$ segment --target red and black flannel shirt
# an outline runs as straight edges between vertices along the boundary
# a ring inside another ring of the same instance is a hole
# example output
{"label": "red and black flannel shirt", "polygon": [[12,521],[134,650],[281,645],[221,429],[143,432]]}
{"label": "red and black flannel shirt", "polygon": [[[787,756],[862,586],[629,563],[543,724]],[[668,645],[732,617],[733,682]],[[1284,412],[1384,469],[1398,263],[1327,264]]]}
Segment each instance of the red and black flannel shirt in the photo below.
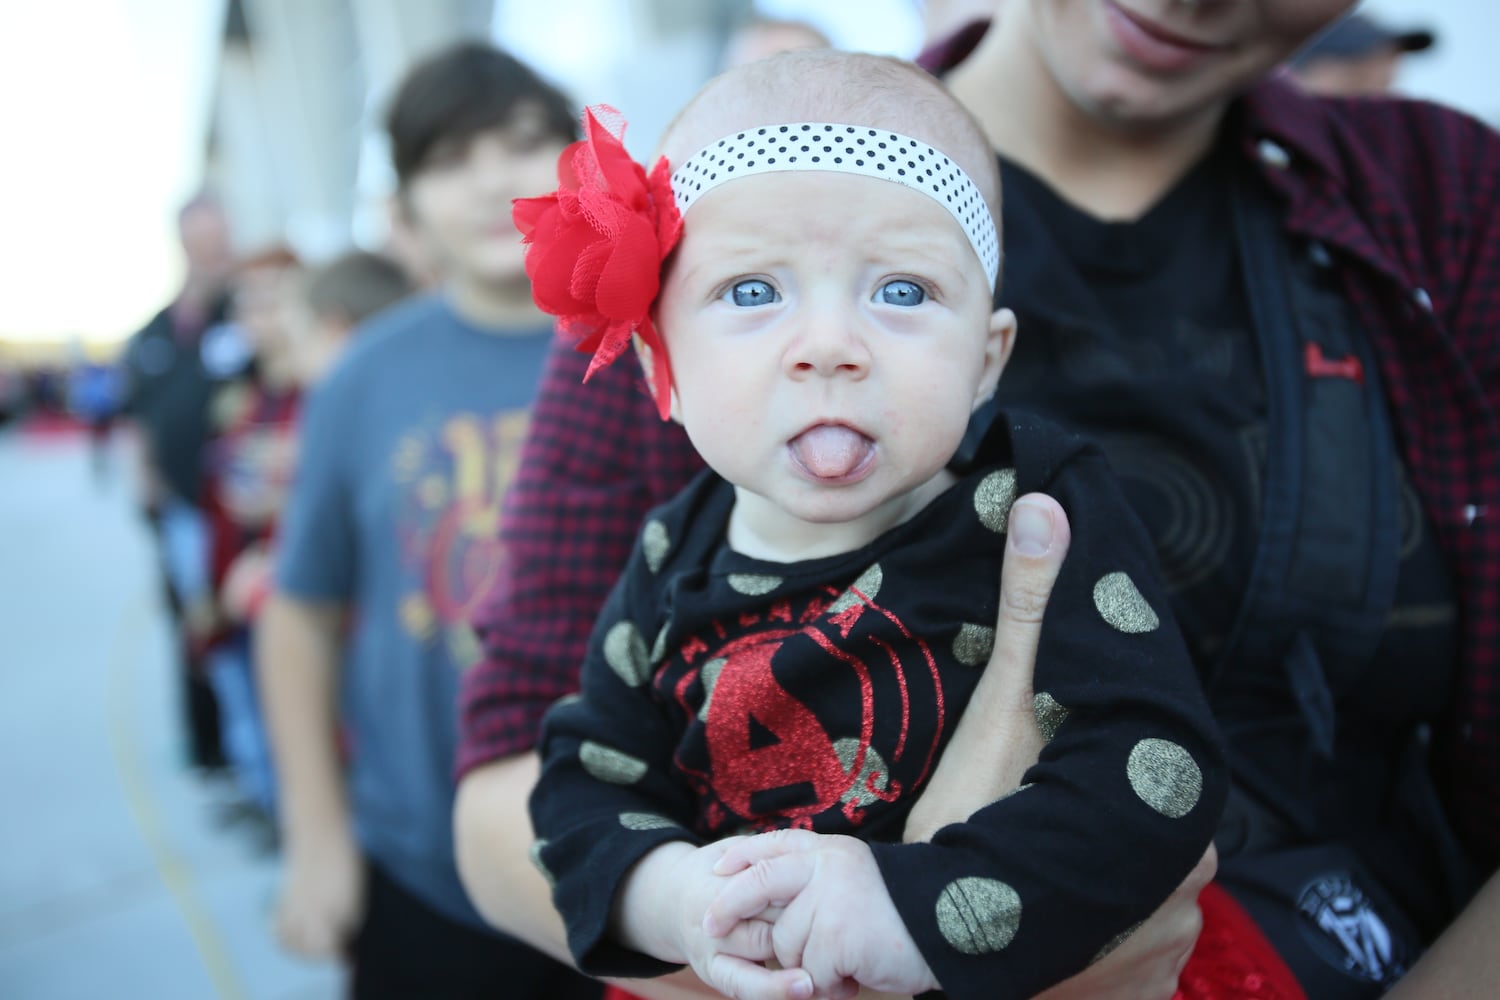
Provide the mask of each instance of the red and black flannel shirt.
{"label": "red and black flannel shirt", "polygon": [[[1462,660],[1451,724],[1436,736],[1443,782],[1461,834],[1489,865],[1500,857],[1500,135],[1458,112],[1411,100],[1317,100],[1275,80],[1262,83],[1237,103],[1225,133],[1285,199],[1284,225],[1288,233],[1320,241],[1329,249],[1379,360],[1401,453],[1437,531],[1459,594]],[[486,655],[465,681],[459,772],[533,746],[541,715],[550,702],[574,689],[593,620],[626,558],[645,510],[673,494],[700,465],[680,428],[658,421],[633,366],[618,364],[580,385],[587,358],[560,347],[549,361],[517,478],[508,496],[502,533],[509,555],[498,590],[475,621]]]}

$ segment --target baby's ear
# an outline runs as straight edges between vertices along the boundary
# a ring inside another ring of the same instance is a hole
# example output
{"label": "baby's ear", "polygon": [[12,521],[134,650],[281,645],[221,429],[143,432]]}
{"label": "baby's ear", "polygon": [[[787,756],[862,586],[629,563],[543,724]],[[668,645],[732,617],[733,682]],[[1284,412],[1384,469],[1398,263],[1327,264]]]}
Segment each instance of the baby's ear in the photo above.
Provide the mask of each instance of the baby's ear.
{"label": "baby's ear", "polygon": [[980,380],[973,405],[975,411],[993,396],[1004,368],[1013,350],[1017,331],[1017,322],[1014,313],[1008,307],[994,310],[989,322],[985,352],[985,369]]}
{"label": "baby's ear", "polygon": [[[655,383],[655,358],[651,347],[638,335],[632,335],[632,343],[638,360],[642,368],[649,393],[654,400],[657,394],[657,387]],[[680,405],[674,386],[671,390],[670,401],[670,417],[675,422],[681,425]]]}

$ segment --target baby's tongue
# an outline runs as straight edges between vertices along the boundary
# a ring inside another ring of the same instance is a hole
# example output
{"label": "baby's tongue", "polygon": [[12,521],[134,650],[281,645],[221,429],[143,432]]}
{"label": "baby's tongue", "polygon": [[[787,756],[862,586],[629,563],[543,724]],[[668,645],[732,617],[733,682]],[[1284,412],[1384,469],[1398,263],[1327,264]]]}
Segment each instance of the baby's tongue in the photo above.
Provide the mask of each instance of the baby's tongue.
{"label": "baby's tongue", "polygon": [[819,425],[801,434],[791,442],[791,448],[799,463],[816,477],[834,479],[850,475],[865,459],[874,445],[867,437],[845,426]]}

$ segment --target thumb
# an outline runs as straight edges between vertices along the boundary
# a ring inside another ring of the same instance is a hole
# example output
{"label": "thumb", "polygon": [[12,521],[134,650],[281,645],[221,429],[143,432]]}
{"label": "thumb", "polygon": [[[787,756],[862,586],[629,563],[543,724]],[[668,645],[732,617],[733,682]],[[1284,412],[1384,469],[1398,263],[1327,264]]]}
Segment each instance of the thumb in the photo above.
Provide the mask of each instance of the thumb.
{"label": "thumb", "polygon": [[1003,563],[997,632],[1007,636],[1006,643],[1030,639],[1029,647],[1017,646],[1018,652],[1025,652],[1024,661],[1033,659],[1043,613],[1071,540],[1067,516],[1057,501],[1045,494],[1032,493],[1017,499],[1011,510],[1007,548]]}
{"label": "thumb", "polygon": [[1066,514],[1057,502],[1044,494],[1029,494],[1018,499],[1012,507],[1006,551],[1004,555],[995,640],[990,659],[971,702],[970,713],[976,704],[983,705],[992,725],[1008,734],[997,760],[997,776],[1006,790],[1019,784],[1022,774],[1038,757],[1043,741],[1033,714],[1033,678],[1046,607],[1072,538]]}

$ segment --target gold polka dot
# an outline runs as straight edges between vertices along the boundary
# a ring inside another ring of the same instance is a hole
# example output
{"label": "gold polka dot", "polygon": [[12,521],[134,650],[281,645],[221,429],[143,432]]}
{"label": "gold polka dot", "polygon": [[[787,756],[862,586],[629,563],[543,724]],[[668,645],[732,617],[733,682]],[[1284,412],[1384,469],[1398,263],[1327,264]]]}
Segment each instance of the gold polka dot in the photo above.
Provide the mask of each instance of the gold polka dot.
{"label": "gold polka dot", "polygon": [[658,573],[670,551],[671,541],[665,524],[658,520],[653,519],[644,526],[641,543],[643,554],[652,573]]}
{"label": "gold polka dot", "polygon": [[1202,777],[1200,769],[1187,750],[1175,743],[1163,739],[1147,738],[1137,743],[1130,753],[1127,764],[1127,775],[1134,792],[1152,809],[1170,818],[1180,818],[1192,810],[1199,800],[1202,789]]}
{"label": "gold polka dot", "polygon": [[1033,708],[1038,729],[1044,740],[1049,741],[1055,736],[1057,730],[1067,717],[1069,710],[1058,702],[1052,695],[1046,692],[1039,692],[1034,695]]}
{"label": "gold polka dot", "polygon": [[828,609],[828,613],[837,614],[863,603],[867,600],[873,600],[878,594],[883,581],[883,571],[879,564],[874,564],[861,574],[856,580]]}
{"label": "gold polka dot", "polygon": [[978,877],[963,877],[949,884],[939,896],[936,906],[936,917],[940,932],[952,947],[963,954],[980,955],[1001,950],[1010,943],[1018,929],[1022,913],[1021,899],[1013,888],[1001,881]]}
{"label": "gold polka dot", "polygon": [[1017,494],[1017,482],[1015,469],[1001,469],[990,474],[977,486],[974,498],[974,506],[981,522],[985,527],[995,532],[1003,532],[1007,529],[1009,514]]}
{"label": "gold polka dot", "polygon": [[704,690],[704,699],[698,714],[700,720],[707,721],[712,695],[721,671],[727,661],[725,657],[718,657],[709,661],[703,666],[700,677]]}
{"label": "gold polka dot", "polygon": [[633,831],[647,831],[679,827],[677,823],[659,814],[640,812],[627,812],[620,815],[619,820],[622,826]]}
{"label": "gold polka dot", "polygon": [[1115,950],[1141,927],[1141,922],[1137,922],[1106,942],[1090,961],[1091,965],[1100,961]]}
{"label": "gold polka dot", "polygon": [[1112,572],[1100,579],[1094,588],[1093,595],[1096,608],[1107,623],[1122,632],[1136,634],[1154,631],[1160,624],[1157,614],[1146,601],[1127,574],[1123,572]]}
{"label": "gold polka dot", "polygon": [[[889,785],[889,768],[872,746],[866,750],[859,773],[839,801],[862,806],[870,805],[880,800],[873,790],[886,791]],[[845,773],[852,774],[858,755],[861,742],[858,738],[847,737],[834,741],[833,748]]]}
{"label": "gold polka dot", "polygon": [[635,624],[627,620],[622,620],[610,628],[603,643],[603,651],[606,662],[616,675],[628,686],[638,687],[646,683],[650,676],[650,666],[644,640]]}
{"label": "gold polka dot", "polygon": [[953,653],[956,660],[964,665],[975,667],[987,664],[993,650],[995,638],[995,629],[988,626],[966,623],[961,626],[953,644]]}
{"label": "gold polka dot", "polygon": [[555,877],[542,859],[542,853],[550,841],[539,839],[533,842],[528,850],[528,856],[532,865],[539,871],[550,885],[555,887],[556,883]]}
{"label": "gold polka dot", "polygon": [[729,586],[738,593],[748,596],[760,596],[770,593],[782,585],[783,579],[776,576],[756,574],[730,574],[727,579]]}
{"label": "gold polka dot", "polygon": [[580,760],[586,771],[595,779],[613,784],[628,785],[635,783],[645,776],[647,769],[646,762],[616,749],[591,741],[585,741],[580,748],[579,754]]}

